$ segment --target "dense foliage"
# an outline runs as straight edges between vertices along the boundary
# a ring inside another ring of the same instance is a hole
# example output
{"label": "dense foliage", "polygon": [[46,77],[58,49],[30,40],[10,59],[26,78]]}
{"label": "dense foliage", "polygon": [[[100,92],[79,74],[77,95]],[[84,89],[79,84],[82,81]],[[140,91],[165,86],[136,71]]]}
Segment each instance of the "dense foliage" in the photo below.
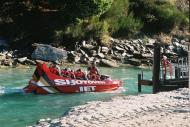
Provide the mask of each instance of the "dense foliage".
{"label": "dense foliage", "polygon": [[140,17],[141,21],[142,19],[144,23],[143,31],[146,32],[151,32],[156,33],[161,31],[165,32],[169,32],[176,26],[184,26],[188,24],[189,22],[189,20],[187,16],[173,5],[168,1],[149,0],[131,0],[130,8],[131,9],[129,10],[134,12],[136,17]]}
{"label": "dense foliage", "polygon": [[22,47],[30,46],[33,42],[51,43],[60,45],[61,44],[67,46],[67,45],[72,46],[70,42],[74,42],[77,40],[79,41],[83,39],[93,39],[97,40],[103,44],[107,45],[109,42],[109,37],[120,37],[124,38],[135,37],[144,35],[149,34],[156,34],[162,32],[168,33],[172,31],[174,27],[182,28],[187,27],[189,23],[189,13],[188,9],[180,8],[179,3],[178,6],[169,0],[162,1],[158,0],[0,0],[0,37],[6,38],[11,42],[12,46]]}

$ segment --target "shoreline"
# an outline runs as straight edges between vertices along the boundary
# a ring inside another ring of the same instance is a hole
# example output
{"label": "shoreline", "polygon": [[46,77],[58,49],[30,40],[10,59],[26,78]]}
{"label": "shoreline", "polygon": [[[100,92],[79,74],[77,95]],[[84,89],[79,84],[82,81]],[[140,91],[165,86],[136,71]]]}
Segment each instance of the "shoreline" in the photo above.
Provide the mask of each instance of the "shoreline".
{"label": "shoreline", "polygon": [[52,126],[50,127],[63,126],[67,127],[70,126],[81,127],[85,126],[98,127],[100,126],[105,127],[113,127],[117,126],[124,127],[167,127],[189,127],[190,119],[190,101],[188,97],[189,88],[185,88],[167,92],[162,92],[155,94],[141,94],[134,96],[134,95],[115,97],[110,100],[106,102],[98,101],[90,102],[84,105],[74,107],[65,115],[59,118],[52,120],[48,118],[39,120],[36,125],[31,127],[47,127]]}
{"label": "shoreline", "polygon": [[[35,67],[35,65],[27,65],[19,64],[15,66],[10,66],[0,65],[0,69],[2,69],[6,68],[4,69],[9,68],[15,68],[19,69],[20,67],[20,69],[27,68]],[[143,65],[139,66],[136,66],[128,64],[120,64],[119,68],[120,67],[132,67],[144,69],[149,69],[153,67],[151,66]],[[83,67],[87,67],[87,64],[82,64],[68,63],[63,63],[65,64],[61,64],[60,67],[65,67],[63,66],[70,67],[76,66]],[[101,66],[97,66],[100,67],[113,68],[117,68],[119,67],[115,67]]]}

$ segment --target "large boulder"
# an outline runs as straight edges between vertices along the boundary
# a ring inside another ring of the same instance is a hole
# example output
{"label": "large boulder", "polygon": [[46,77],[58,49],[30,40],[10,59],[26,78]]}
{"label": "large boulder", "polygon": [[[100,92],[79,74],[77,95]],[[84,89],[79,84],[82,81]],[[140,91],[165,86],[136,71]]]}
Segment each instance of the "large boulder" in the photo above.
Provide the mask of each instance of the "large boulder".
{"label": "large boulder", "polygon": [[121,62],[123,58],[124,57],[120,54],[115,52],[115,53],[111,55],[111,58],[114,60]]}
{"label": "large boulder", "polygon": [[25,62],[25,64],[30,65],[36,65],[35,61],[28,59],[26,59]]}
{"label": "large boulder", "polygon": [[104,59],[101,60],[101,65],[107,66],[110,67],[119,67],[119,66],[115,61]]}
{"label": "large boulder", "polygon": [[94,57],[94,56],[98,55],[97,54],[96,50],[90,50],[90,51],[89,55]]}
{"label": "large boulder", "polygon": [[23,58],[19,58],[17,59],[19,63],[24,63],[27,59],[27,57],[21,57]]}
{"label": "large boulder", "polygon": [[101,52],[104,53],[108,53],[109,49],[108,47],[101,47]]}
{"label": "large boulder", "polygon": [[172,42],[173,46],[178,47],[180,46],[180,43],[178,42]]}
{"label": "large boulder", "polygon": [[128,62],[130,64],[136,66],[140,66],[141,65],[141,61],[139,59],[131,58],[133,59],[129,59]]}
{"label": "large boulder", "polygon": [[66,51],[62,49],[56,48],[46,44],[38,44],[36,49],[35,50],[32,54],[32,58],[35,59],[43,60],[48,61],[54,61],[64,59],[68,58],[67,57],[67,51]]}
{"label": "large boulder", "polygon": [[141,59],[143,58],[141,53],[137,51],[133,51],[135,52],[133,54],[134,58]]}
{"label": "large boulder", "polygon": [[127,51],[130,49],[126,46],[124,46],[124,49]]}
{"label": "large boulder", "polygon": [[12,58],[12,53],[10,52],[9,51],[6,55],[7,60],[8,59]]}
{"label": "large boulder", "polygon": [[2,53],[0,53],[0,60],[2,60],[6,59],[6,55]]}
{"label": "large boulder", "polygon": [[145,59],[149,58],[153,58],[153,55],[149,54],[142,54],[142,58]]}
{"label": "large boulder", "polygon": [[88,62],[95,62],[96,58],[94,57],[88,57]]}
{"label": "large boulder", "polygon": [[154,39],[150,39],[149,37],[148,42],[146,45],[147,48],[154,48],[154,44],[156,40]]}
{"label": "large boulder", "polygon": [[90,44],[86,44],[81,46],[83,46],[83,48],[87,49],[91,49],[90,50],[95,48],[96,47]]}
{"label": "large boulder", "polygon": [[88,58],[89,60],[88,55],[82,55],[80,59],[81,64],[82,63],[86,63],[84,64],[88,63]]}
{"label": "large boulder", "polygon": [[114,45],[116,46],[113,46],[113,50],[114,49],[121,52],[125,51],[125,49],[118,46],[119,45]]}
{"label": "large boulder", "polygon": [[153,62],[153,60],[151,59],[141,59],[141,63],[147,65],[152,66]]}
{"label": "large boulder", "polygon": [[124,58],[128,59],[133,57],[133,55],[126,53],[124,57]]}
{"label": "large boulder", "polygon": [[130,45],[126,45],[129,50],[126,51],[130,54],[133,54],[135,50],[134,47],[135,46]]}
{"label": "large boulder", "polygon": [[97,57],[102,58],[106,57],[105,56],[103,53],[99,53],[98,52]]}
{"label": "large boulder", "polygon": [[83,54],[81,55],[86,55],[85,51],[84,51],[81,49],[79,49],[79,53]]}
{"label": "large boulder", "polygon": [[139,44],[133,44],[134,48],[134,50],[140,52],[141,49]]}
{"label": "large boulder", "polygon": [[74,63],[78,63],[80,60],[82,55],[79,53],[77,53],[73,51],[72,51],[68,53],[68,61]]}
{"label": "large boulder", "polygon": [[74,58],[74,62],[77,63],[79,63],[81,59],[82,58],[78,55],[77,54]]}
{"label": "large boulder", "polygon": [[1,61],[1,65],[10,66],[14,65],[13,64],[12,65],[13,61],[12,59],[5,59]]}
{"label": "large boulder", "polygon": [[171,38],[173,39],[170,41],[174,42],[178,42],[179,44],[179,39],[175,38]]}

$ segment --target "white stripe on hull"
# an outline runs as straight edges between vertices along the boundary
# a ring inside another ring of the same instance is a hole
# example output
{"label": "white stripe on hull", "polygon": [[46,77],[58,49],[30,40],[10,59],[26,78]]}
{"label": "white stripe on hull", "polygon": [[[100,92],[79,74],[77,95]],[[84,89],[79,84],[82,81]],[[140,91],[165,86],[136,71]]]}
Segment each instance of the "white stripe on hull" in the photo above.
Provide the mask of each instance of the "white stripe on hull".
{"label": "white stripe on hull", "polygon": [[56,93],[54,91],[50,89],[45,85],[41,82],[39,81],[35,84],[38,86],[43,89],[49,93]]}

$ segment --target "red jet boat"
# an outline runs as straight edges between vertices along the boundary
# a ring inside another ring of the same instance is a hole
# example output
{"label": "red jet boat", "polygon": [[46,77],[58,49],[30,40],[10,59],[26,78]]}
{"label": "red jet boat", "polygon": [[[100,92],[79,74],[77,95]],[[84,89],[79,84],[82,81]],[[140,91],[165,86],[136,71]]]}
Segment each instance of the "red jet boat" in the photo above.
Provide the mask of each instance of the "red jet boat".
{"label": "red jet boat", "polygon": [[112,91],[118,89],[121,85],[122,84],[120,80],[111,80],[107,78],[103,79],[99,81],[85,80],[80,80],[68,78],[60,76],[53,74],[49,71],[49,69],[45,63],[44,63],[37,66],[35,71],[32,77],[34,77],[29,81],[29,85],[24,88],[24,91],[27,93],[45,94],[56,93],[70,93],[89,92],[95,92]]}

